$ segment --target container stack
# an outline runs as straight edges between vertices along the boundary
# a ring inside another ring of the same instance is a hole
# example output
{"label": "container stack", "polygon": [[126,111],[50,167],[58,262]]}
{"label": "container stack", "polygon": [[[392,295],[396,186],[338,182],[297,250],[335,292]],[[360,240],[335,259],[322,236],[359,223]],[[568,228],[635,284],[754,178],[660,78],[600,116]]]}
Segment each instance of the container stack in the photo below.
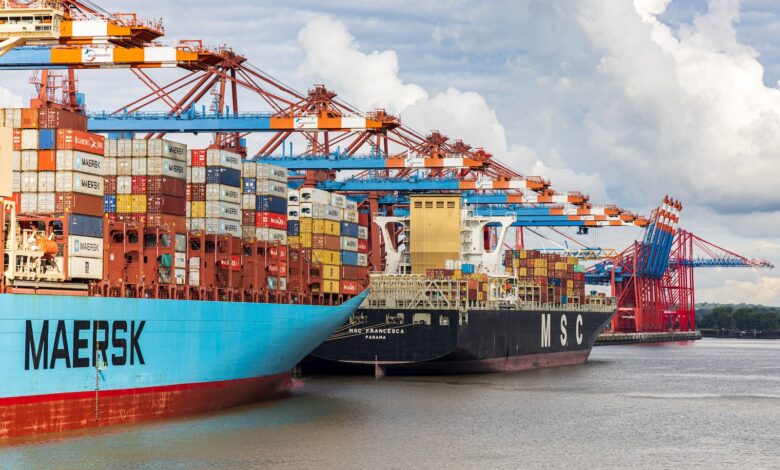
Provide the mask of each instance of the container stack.
{"label": "container stack", "polygon": [[19,214],[65,215],[68,232],[66,270],[64,256],[57,257],[57,262],[69,279],[102,279],[103,237],[102,222],[104,185],[103,177],[106,170],[106,163],[104,157],[104,140],[102,136],[86,132],[86,119],[83,115],[65,110],[48,108],[32,109],[17,109],[2,110],[0,114],[4,127],[13,128],[12,157],[12,190]]}
{"label": "container stack", "polygon": [[183,232],[186,226],[186,145],[162,139],[108,139],[106,147],[107,170],[104,180],[106,191],[103,203],[104,210],[112,220],[130,222],[145,222],[147,226],[156,227],[168,226]]}
{"label": "container stack", "polygon": [[[332,203],[337,206],[343,202],[344,207],[342,213],[340,246],[341,254],[341,270],[340,293],[344,295],[357,295],[362,289],[361,280],[367,279],[367,243],[361,244],[359,218],[356,202],[348,200],[344,195],[332,194]],[[367,239],[367,229],[364,234]]]}
{"label": "container stack", "polygon": [[538,284],[541,288],[541,297],[540,302],[561,304],[574,303],[585,303],[585,281],[584,268],[576,257],[567,257],[556,254],[539,252],[534,250],[506,250],[504,262],[507,273],[515,275],[521,280],[525,280]]}
{"label": "container stack", "polygon": [[[320,294],[340,294],[341,264],[341,223],[343,208],[333,205],[334,200],[331,193],[313,188],[304,188],[299,191],[299,237],[304,259],[310,260],[313,268],[311,278],[315,291],[319,283]],[[335,202],[339,203],[340,198],[336,198]]]}
{"label": "container stack", "polygon": [[191,155],[190,208],[189,229],[195,231],[203,231],[209,234],[229,234],[239,238],[242,234],[241,225],[242,212],[241,207],[241,171],[242,167],[240,155],[220,149],[209,149],[205,150],[192,150]]}
{"label": "container stack", "polygon": [[[253,187],[255,191],[255,211],[254,215],[255,237],[257,241],[268,246],[266,250],[266,261],[268,274],[267,281],[268,290],[286,291],[288,275],[287,253],[288,235],[288,171],[284,168],[265,163],[252,163],[248,162],[244,165],[254,165],[255,177],[251,178],[245,177],[243,182],[244,196],[248,196]],[[245,222],[250,222],[250,215],[246,212],[243,217]],[[248,168],[251,175],[252,169]]]}

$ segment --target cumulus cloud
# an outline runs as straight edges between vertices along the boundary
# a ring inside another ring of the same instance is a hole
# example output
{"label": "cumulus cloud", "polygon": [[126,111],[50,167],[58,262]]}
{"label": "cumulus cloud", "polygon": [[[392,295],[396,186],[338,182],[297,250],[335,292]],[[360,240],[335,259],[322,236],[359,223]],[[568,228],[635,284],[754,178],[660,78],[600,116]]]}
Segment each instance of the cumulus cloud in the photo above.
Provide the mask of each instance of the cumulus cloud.
{"label": "cumulus cloud", "polygon": [[0,108],[17,108],[23,106],[23,101],[22,97],[4,87],[0,87]]}
{"label": "cumulus cloud", "polygon": [[743,281],[730,279],[715,287],[703,288],[697,289],[696,297],[698,302],[724,303],[741,302],[753,304],[776,305],[780,305],[780,277],[762,276],[755,280],[747,280]]}

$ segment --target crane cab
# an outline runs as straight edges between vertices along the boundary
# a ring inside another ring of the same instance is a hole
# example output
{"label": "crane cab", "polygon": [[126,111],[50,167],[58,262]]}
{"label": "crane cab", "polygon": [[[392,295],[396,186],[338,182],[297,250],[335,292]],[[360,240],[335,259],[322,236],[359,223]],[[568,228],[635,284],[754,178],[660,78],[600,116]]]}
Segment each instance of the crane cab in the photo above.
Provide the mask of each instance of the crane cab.
{"label": "crane cab", "polygon": [[65,15],[63,8],[59,2],[41,1],[22,6],[13,6],[6,0],[0,0],[0,41],[15,39],[35,40],[40,39],[58,39],[60,35],[60,24]]}

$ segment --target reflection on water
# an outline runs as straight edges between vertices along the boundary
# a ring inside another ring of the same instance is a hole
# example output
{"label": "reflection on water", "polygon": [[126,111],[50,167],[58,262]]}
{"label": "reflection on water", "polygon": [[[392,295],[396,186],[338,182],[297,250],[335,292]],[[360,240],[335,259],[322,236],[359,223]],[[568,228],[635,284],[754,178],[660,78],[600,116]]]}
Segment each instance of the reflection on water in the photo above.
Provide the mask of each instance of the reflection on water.
{"label": "reflection on water", "polygon": [[355,468],[546,468],[572,467],[673,468],[777,468],[780,457],[780,341],[706,339],[695,343],[651,346],[615,346],[596,348],[588,365],[520,373],[443,377],[388,377],[378,381],[368,377],[311,377],[288,398],[213,414],[142,425],[93,430],[21,441],[0,449],[0,468]]}

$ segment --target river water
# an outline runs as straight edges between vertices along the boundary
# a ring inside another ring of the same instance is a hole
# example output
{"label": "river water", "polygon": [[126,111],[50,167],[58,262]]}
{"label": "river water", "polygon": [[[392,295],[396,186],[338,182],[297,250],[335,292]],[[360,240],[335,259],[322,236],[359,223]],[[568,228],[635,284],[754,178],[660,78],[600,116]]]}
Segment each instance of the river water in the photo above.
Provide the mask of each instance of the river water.
{"label": "river water", "polygon": [[64,434],[0,447],[0,468],[88,469],[93,468],[139,468],[148,469],[233,468],[356,469],[393,468],[447,469],[582,468],[780,468],[780,341],[705,339],[694,343],[597,347],[587,365],[519,373],[445,377],[387,377],[378,381],[370,377],[310,377],[288,398],[213,414],[141,425]]}

